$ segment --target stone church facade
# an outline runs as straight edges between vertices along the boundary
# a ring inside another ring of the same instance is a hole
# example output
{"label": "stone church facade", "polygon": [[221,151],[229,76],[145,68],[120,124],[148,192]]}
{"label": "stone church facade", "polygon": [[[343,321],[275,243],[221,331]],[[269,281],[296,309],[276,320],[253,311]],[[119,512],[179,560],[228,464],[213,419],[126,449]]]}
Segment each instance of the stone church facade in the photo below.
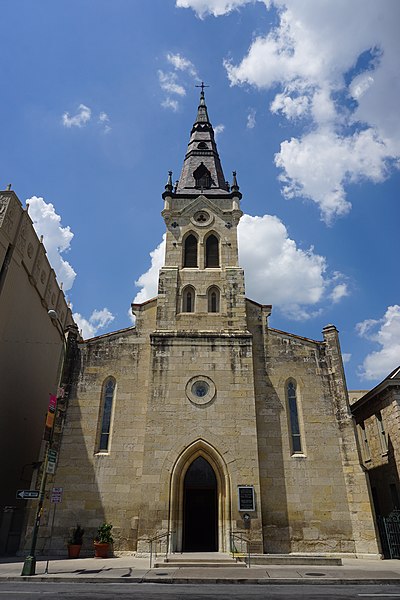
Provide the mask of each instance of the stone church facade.
{"label": "stone church facade", "polygon": [[[241,196],[235,174],[230,185],[225,180],[202,90],[198,109],[179,181],[174,187],[170,174],[163,196],[163,216],[167,229],[165,264],[160,270],[158,296],[144,303],[132,305],[136,326],[79,342],[56,475],[50,477],[49,487],[63,486],[63,500],[55,516],[50,548],[63,552],[70,528],[79,522],[87,531],[85,543],[89,551],[90,536],[104,520],[114,525],[115,551],[149,552],[149,537],[169,533],[169,551],[230,551],[230,533],[240,531],[251,540],[252,553],[293,553],[377,556],[379,552],[367,481],[362,468],[349,406],[337,329],[331,324],[323,329],[323,340],[317,341],[268,327],[271,306],[259,304],[245,297],[244,274],[238,263],[237,226],[242,214],[240,207]],[[48,548],[53,507],[48,504],[41,527],[41,543]]]}

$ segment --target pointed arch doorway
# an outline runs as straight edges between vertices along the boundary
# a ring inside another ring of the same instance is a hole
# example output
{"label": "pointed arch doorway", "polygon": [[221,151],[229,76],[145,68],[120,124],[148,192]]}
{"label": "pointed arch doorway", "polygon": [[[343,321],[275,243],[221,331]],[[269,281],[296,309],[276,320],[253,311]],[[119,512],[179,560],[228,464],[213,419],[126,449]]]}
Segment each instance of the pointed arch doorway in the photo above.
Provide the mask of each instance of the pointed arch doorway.
{"label": "pointed arch doorway", "polygon": [[[170,491],[169,530],[171,534],[169,548],[171,553],[187,551],[198,552],[214,551],[225,552],[229,550],[230,514],[230,479],[226,463],[221,454],[210,444],[204,440],[199,439],[182,450],[171,470]],[[208,536],[199,533],[200,527],[208,530]]]}
{"label": "pointed arch doorway", "polygon": [[217,531],[218,527],[217,502],[217,479],[211,466],[205,458],[199,455],[191,464],[187,471],[184,479],[183,520],[183,552],[215,552],[218,548]]}

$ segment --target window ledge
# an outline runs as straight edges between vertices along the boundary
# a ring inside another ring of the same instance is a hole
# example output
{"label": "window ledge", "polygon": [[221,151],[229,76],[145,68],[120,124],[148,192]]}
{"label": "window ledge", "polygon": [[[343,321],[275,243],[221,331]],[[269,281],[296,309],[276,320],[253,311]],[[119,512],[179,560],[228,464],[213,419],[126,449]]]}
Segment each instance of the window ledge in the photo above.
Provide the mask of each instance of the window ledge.
{"label": "window ledge", "polygon": [[106,451],[99,451],[95,453],[95,456],[109,456],[110,454],[110,452]]}
{"label": "window ledge", "polygon": [[304,453],[300,453],[296,452],[291,455],[292,458],[307,458],[307,457]]}

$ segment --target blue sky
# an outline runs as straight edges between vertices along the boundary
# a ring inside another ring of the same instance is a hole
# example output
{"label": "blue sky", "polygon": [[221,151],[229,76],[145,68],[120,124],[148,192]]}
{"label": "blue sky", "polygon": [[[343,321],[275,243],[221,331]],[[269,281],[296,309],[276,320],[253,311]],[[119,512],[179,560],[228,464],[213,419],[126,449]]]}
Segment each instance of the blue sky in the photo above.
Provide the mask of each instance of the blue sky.
{"label": "blue sky", "polygon": [[48,255],[69,298],[86,337],[131,325],[128,311],[132,300],[143,300],[155,294],[157,273],[163,258],[162,192],[170,168],[178,179],[198,102],[199,90],[193,87],[203,79],[208,85],[206,99],[226,178],[237,169],[244,215],[239,231],[240,259],[246,270],[247,296],[273,306],[270,326],[320,340],[322,327],[333,322],[339,330],[349,389],[369,389],[400,363],[400,308],[398,268],[399,240],[400,89],[398,25],[400,21],[400,3],[396,0],[273,0],[267,1],[219,0],[2,0],[2,43],[0,69],[3,84],[0,111],[2,142],[0,149],[2,188],[10,182],[23,203],[29,200],[29,212],[38,232],[44,235]]}

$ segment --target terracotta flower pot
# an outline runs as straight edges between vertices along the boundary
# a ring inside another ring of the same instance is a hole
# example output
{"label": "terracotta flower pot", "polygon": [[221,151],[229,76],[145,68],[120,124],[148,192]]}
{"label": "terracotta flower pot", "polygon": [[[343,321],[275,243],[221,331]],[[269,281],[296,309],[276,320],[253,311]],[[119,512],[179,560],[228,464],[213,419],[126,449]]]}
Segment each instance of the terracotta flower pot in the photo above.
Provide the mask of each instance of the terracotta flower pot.
{"label": "terracotta flower pot", "polygon": [[106,543],[94,542],[95,557],[98,558],[107,558],[109,554],[110,547],[110,543]]}
{"label": "terracotta flower pot", "polygon": [[68,544],[68,557],[71,558],[78,558],[80,553],[81,547],[81,545],[73,544]]}

